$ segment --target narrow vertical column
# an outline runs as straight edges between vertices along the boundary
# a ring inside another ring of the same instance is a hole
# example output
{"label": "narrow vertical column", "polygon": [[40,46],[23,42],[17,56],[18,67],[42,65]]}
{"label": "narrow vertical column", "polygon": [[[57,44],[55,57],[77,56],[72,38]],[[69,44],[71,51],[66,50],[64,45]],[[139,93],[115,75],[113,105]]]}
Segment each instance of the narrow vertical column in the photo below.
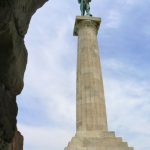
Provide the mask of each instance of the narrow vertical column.
{"label": "narrow vertical column", "polygon": [[99,18],[83,16],[81,17],[77,17],[76,20],[74,31],[74,35],[79,37],[78,38],[77,69],[77,84],[76,91],[77,91],[76,95],[77,113],[76,119],[77,132],[84,133],[92,131],[92,132],[107,131],[107,124],[106,111],[104,94],[102,76],[100,63],[99,52],[97,37],[97,34],[99,27],[101,19]]}
{"label": "narrow vertical column", "polygon": [[76,134],[71,140],[65,150],[133,150],[133,148],[129,147],[127,143],[122,141],[122,138],[115,137],[114,132],[109,132],[107,128],[107,122],[104,93],[100,61],[99,54],[99,50],[98,46],[97,35],[101,20],[99,18],[87,16],[80,16],[76,18],[74,32],[74,36],[78,36],[77,69],[76,102],[77,115],[76,118],[76,125],[77,129]]}

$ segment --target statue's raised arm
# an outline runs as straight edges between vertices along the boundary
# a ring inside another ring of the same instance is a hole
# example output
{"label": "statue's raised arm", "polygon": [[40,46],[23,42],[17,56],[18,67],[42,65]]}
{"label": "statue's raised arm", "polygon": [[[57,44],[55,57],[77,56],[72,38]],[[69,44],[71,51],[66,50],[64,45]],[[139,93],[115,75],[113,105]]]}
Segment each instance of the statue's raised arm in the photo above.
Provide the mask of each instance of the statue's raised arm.
{"label": "statue's raised arm", "polygon": [[90,4],[89,3],[93,0],[78,0],[78,4],[79,2],[80,4],[81,15],[84,16],[85,14],[86,11],[86,15],[91,16],[92,16],[90,13]]}

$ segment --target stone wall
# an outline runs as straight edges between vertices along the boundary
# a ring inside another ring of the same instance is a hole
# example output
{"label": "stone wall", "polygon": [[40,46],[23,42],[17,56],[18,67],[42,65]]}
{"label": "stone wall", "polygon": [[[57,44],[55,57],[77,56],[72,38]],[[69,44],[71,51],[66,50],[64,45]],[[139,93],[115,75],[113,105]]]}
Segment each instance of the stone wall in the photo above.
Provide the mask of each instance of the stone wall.
{"label": "stone wall", "polygon": [[36,10],[42,6],[47,0],[0,0],[0,150],[7,150],[15,135],[16,130],[17,130],[16,126],[17,122],[16,118],[18,110],[18,108],[16,102],[16,96],[21,93],[24,84],[23,81],[24,73],[26,68],[27,60],[27,50],[24,43],[24,37],[27,32],[32,15],[36,12]]}

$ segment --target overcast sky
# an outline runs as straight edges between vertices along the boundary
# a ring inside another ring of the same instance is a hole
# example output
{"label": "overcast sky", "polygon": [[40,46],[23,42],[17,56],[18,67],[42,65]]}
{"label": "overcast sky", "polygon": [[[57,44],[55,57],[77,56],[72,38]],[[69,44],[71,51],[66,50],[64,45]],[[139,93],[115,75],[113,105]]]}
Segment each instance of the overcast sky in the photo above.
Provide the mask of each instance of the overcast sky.
{"label": "overcast sky", "polygon": [[[18,123],[18,127],[25,139],[24,146],[24,150],[63,150],[75,133],[75,103],[76,75],[77,37],[73,37],[73,30],[76,15],[80,15],[79,5],[77,0],[50,0],[33,16],[25,42],[29,54],[27,67],[25,75],[25,85],[22,94],[16,98],[19,106]],[[128,142],[129,146],[134,146],[136,150],[150,150],[150,63],[150,0],[93,0],[91,4],[91,11],[94,16],[102,18],[102,22],[98,36],[98,40],[100,48],[100,54],[102,66],[107,111],[109,131],[115,131],[116,135],[121,137]]]}

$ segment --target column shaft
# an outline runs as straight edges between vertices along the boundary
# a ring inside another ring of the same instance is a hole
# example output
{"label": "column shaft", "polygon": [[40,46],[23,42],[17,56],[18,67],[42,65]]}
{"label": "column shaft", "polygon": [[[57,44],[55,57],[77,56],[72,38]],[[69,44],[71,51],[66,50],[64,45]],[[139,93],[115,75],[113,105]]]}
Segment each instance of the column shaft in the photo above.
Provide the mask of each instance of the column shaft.
{"label": "column shaft", "polygon": [[99,52],[97,37],[97,32],[98,28],[96,22],[92,20],[83,20],[78,23],[77,28],[78,42],[78,46],[77,67],[77,88],[76,86],[77,94],[76,98],[77,110],[77,126],[77,131],[81,131],[79,132],[85,131],[107,131],[107,123],[106,112],[104,94],[102,76],[100,63]]}

